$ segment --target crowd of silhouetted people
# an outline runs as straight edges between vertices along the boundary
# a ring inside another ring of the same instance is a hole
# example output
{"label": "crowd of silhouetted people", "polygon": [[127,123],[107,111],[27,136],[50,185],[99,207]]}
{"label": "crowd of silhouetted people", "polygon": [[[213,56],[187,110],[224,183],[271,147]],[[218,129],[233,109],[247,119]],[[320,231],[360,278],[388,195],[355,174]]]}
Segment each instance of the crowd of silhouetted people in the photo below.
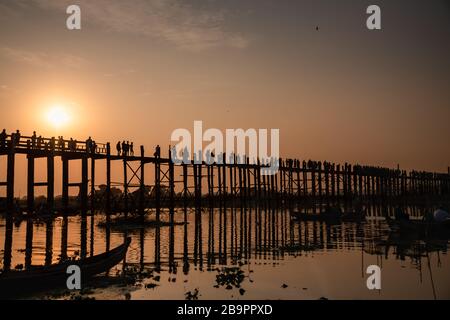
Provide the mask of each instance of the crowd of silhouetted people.
{"label": "crowd of silhouetted people", "polygon": [[[69,140],[65,140],[63,136],[53,137],[49,139],[36,134],[36,130],[31,137],[22,136],[19,130],[10,134],[9,135],[4,128],[0,134],[0,150],[4,150],[19,147],[34,150],[57,151],[80,152],[85,152],[91,154],[109,152],[109,144],[107,144],[105,150],[105,145],[98,146],[96,142],[90,137],[85,141],[78,141],[71,138]],[[134,156],[134,143],[129,141],[118,141],[116,145],[117,155],[120,156]],[[160,146],[157,145],[153,156],[160,159],[161,153]]]}
{"label": "crowd of silhouetted people", "polygon": [[[23,147],[34,150],[54,150],[76,152],[85,151],[89,153],[98,153],[98,145],[90,136],[84,143],[71,138],[69,140],[65,140],[63,136],[53,137],[49,139],[44,138],[40,135],[38,136],[34,130],[32,137],[23,137],[19,130],[10,134],[7,133],[4,128],[0,134],[0,150],[3,150],[7,148]],[[83,148],[83,144],[85,144],[85,148]]]}
{"label": "crowd of silhouetted people", "polygon": [[122,156],[134,156],[134,144],[132,141],[131,143],[128,141],[124,141],[120,142],[119,140],[116,145],[117,155]]}

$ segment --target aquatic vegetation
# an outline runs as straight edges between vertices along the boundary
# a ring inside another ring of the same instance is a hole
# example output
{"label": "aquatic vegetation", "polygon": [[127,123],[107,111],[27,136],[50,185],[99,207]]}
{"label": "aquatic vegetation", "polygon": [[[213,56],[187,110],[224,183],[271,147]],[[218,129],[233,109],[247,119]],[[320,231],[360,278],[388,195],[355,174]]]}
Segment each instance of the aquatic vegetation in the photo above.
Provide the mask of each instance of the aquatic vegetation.
{"label": "aquatic vegetation", "polygon": [[218,288],[221,286],[225,286],[226,290],[230,290],[234,288],[240,288],[242,283],[246,277],[243,271],[238,267],[225,267],[218,271],[218,275],[216,275],[216,283],[215,287]]}
{"label": "aquatic vegetation", "polygon": [[188,300],[198,300],[199,295],[199,291],[198,288],[195,288],[193,292],[189,291],[185,293],[185,299]]}

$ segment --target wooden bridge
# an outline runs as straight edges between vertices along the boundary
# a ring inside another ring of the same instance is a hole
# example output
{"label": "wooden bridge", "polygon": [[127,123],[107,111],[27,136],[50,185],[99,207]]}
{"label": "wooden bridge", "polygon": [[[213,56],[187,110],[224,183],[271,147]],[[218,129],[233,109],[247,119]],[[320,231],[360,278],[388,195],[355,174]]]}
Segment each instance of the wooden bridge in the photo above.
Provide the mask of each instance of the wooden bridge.
{"label": "wooden bridge", "polygon": [[[60,158],[62,162],[62,211],[69,210],[69,187],[79,188],[79,209],[83,212],[103,209],[108,214],[114,211],[117,204],[112,197],[111,166],[112,161],[121,161],[123,165],[123,180],[120,184],[123,191],[121,199],[121,211],[127,215],[131,210],[145,215],[149,207],[155,208],[156,216],[159,221],[161,208],[166,207],[172,211],[177,204],[186,207],[193,202],[197,207],[202,206],[202,202],[210,206],[231,201],[294,201],[314,200],[327,202],[355,198],[391,198],[423,195],[430,196],[450,196],[450,167],[447,173],[438,173],[400,170],[377,167],[291,159],[279,159],[279,172],[274,175],[262,175],[260,170],[264,167],[259,160],[256,164],[250,164],[248,157],[243,164],[227,163],[225,154],[222,163],[207,164],[207,162],[176,165],[172,162],[170,147],[167,158],[161,157],[158,146],[157,151],[151,156],[147,156],[142,145],[138,155],[112,154],[110,143],[97,143],[90,139],[84,141],[78,140],[51,139],[32,136],[11,135],[3,133],[0,137],[0,156],[7,156],[7,181],[0,183],[0,187],[6,187],[6,210],[10,213],[17,209],[14,192],[14,180],[16,172],[15,159],[16,154],[23,154],[27,156],[27,211],[31,213],[35,211],[35,187],[47,187],[46,207],[52,212],[55,208],[55,158]],[[97,161],[106,161],[106,174],[105,189],[100,201],[96,188],[95,174]],[[39,158],[47,158],[47,181],[35,182],[35,161]],[[69,164],[70,160],[81,160],[81,182],[69,182]],[[145,179],[145,171],[149,165],[154,172],[153,184],[147,185]],[[181,181],[175,179],[175,170],[180,170]],[[129,164],[138,163],[137,170]],[[206,178],[206,184],[202,181]]]}

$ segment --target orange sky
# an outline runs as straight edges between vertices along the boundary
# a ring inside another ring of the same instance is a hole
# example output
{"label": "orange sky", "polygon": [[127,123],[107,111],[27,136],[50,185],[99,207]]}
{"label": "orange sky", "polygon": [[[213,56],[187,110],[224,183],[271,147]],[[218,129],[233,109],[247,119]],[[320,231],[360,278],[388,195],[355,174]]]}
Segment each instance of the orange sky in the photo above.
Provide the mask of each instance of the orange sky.
{"label": "orange sky", "polygon": [[[27,134],[36,129],[40,135],[85,138],[89,135],[101,142],[129,139],[150,148],[157,144],[168,146],[171,132],[179,127],[192,128],[193,120],[203,120],[205,128],[280,128],[281,156],[341,162],[345,161],[387,166],[445,171],[450,164],[449,136],[450,100],[449,86],[450,82],[450,8],[444,1],[417,2],[403,1],[377,1],[382,9],[382,31],[370,31],[365,28],[366,1],[345,1],[339,4],[334,1],[140,1],[78,1],[82,11],[82,31],[68,31],[65,26],[65,10],[70,1],[38,0],[0,1],[0,126],[10,131],[18,129]],[[56,131],[45,119],[45,113],[54,104],[64,105],[72,114],[72,122]],[[1,159],[0,176],[6,170]]]}

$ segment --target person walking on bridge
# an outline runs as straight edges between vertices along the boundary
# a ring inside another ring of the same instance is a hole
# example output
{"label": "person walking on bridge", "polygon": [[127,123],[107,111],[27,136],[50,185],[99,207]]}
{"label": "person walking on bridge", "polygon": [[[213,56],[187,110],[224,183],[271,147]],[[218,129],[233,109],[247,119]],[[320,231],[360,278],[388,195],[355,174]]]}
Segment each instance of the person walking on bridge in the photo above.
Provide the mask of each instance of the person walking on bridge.
{"label": "person walking on bridge", "polygon": [[37,149],[41,149],[41,148],[43,144],[43,140],[42,136],[39,136],[37,139]]}
{"label": "person walking on bridge", "polygon": [[120,156],[121,154],[121,143],[119,140],[116,145],[117,155]]}
{"label": "person walking on bridge", "polygon": [[16,130],[16,133],[11,134],[11,140],[13,144],[14,147],[19,145],[20,144],[21,134],[19,130]]}
{"label": "person walking on bridge", "polygon": [[37,140],[36,131],[33,131],[33,134],[31,138],[31,147],[32,149],[36,149],[36,144]]}
{"label": "person walking on bridge", "polygon": [[122,155],[125,156],[127,155],[127,146],[125,141],[123,141],[122,144]]}
{"label": "person walking on bridge", "polygon": [[59,136],[58,139],[58,146],[61,151],[64,151],[65,147],[65,142],[63,138],[63,136]]}
{"label": "person walking on bridge", "polygon": [[6,144],[7,134],[5,129],[3,129],[3,130],[0,134],[0,149],[4,149],[6,146]]}

